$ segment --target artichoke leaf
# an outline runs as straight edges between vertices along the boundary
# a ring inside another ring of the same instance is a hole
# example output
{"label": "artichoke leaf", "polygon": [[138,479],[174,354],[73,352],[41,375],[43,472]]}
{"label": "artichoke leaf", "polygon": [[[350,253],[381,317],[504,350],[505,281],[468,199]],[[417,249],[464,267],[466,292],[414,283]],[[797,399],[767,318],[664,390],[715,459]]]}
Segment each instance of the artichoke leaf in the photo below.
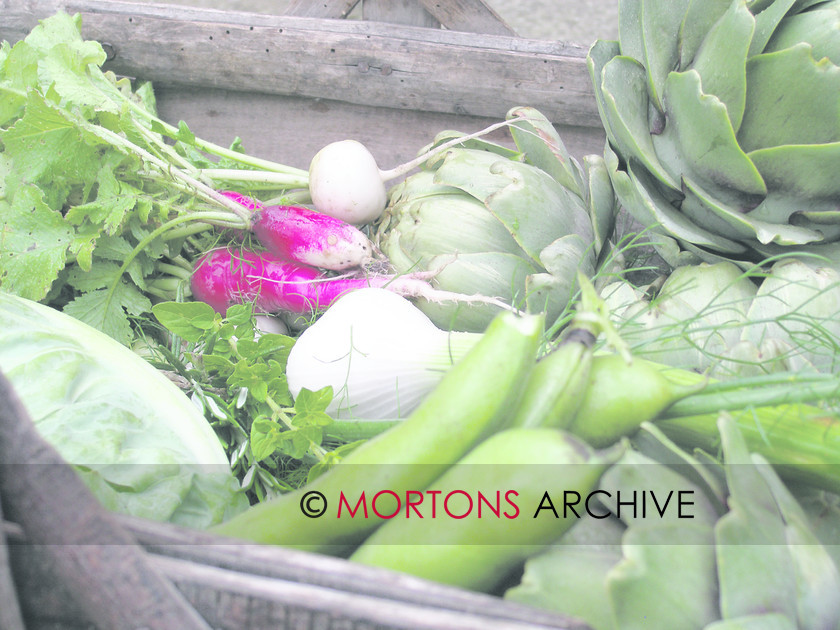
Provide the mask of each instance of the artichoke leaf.
{"label": "artichoke leaf", "polygon": [[584,163],[588,177],[589,215],[594,234],[596,253],[601,253],[606,251],[607,244],[614,231],[618,210],[615,194],[605,162],[602,155],[584,155]]}
{"label": "artichoke leaf", "polygon": [[811,528],[808,518],[794,497],[769,464],[758,454],[753,454],[752,458],[770,490],[786,524],[787,541],[794,564],[794,568],[797,581],[797,602],[799,609],[799,627],[810,629],[827,628],[837,628],[840,622],[840,573],[833,560]]}
{"label": "artichoke leaf", "polygon": [[620,518],[631,529],[656,529],[663,525],[678,526],[685,523],[685,519],[677,508],[678,493],[687,492],[693,502],[690,508],[691,524],[707,530],[704,535],[711,539],[711,529],[719,517],[718,510],[709,498],[704,488],[689,479],[686,473],[693,472],[693,465],[685,462],[673,463],[674,469],[637,451],[627,451],[618,462],[605,472],[601,479],[599,488],[615,498],[620,492],[623,497],[638,496],[640,488],[648,492],[645,501],[646,510],[629,510],[622,507]]}
{"label": "artichoke leaf", "polygon": [[[617,621],[617,627],[628,630],[656,628],[699,628],[719,618],[715,572],[715,556],[713,535],[710,527],[684,521],[679,523],[660,523],[646,527],[631,527],[626,531],[623,541],[624,558],[607,573],[607,588]],[[650,597],[650,593],[656,593],[656,599]]]}
{"label": "artichoke leaf", "polygon": [[[621,559],[619,554],[588,545],[561,545],[553,547],[545,553],[533,557],[527,561],[521,583],[505,592],[505,599],[573,616],[583,620],[595,630],[617,630],[611,607],[607,605],[606,580],[607,573]],[[597,525],[583,520],[581,524]],[[572,527],[577,530],[580,524]]]}
{"label": "artichoke leaf", "polygon": [[644,0],[624,0],[618,3],[619,15],[619,47],[612,56],[619,54],[631,57],[641,63],[645,57],[643,38],[641,26]]}
{"label": "artichoke leaf", "polygon": [[678,66],[680,58],[679,47],[679,32],[691,0],[641,0],[641,16],[642,42],[644,53],[643,62],[646,70],[649,94],[651,102],[658,111],[663,112],[666,88],[665,83],[670,72]]}
{"label": "artichoke leaf", "polygon": [[755,206],[768,191],[759,172],[738,144],[726,107],[716,96],[703,93],[700,74],[695,69],[679,73],[675,71],[669,75],[666,85],[666,124],[662,133],[651,137],[659,158],[683,175],[697,182],[711,193],[733,207],[747,209]]}
{"label": "artichoke leaf", "polygon": [[[715,528],[721,613],[723,619],[761,613],[776,612],[793,619],[797,619],[796,584],[793,560],[787,545],[785,528],[775,501],[756,465],[752,460],[746,443],[733,419],[723,414],[718,421],[724,455],[726,477],[730,493],[729,502],[730,511],[718,521]],[[762,580],[756,580],[755,575],[762,575]]]}
{"label": "artichoke leaf", "polygon": [[815,61],[811,53],[811,46],[805,42],[784,50],[756,55],[747,61],[747,91],[749,97],[742,124],[738,132],[738,140],[745,151],[750,152],[758,149],[797,144],[820,144],[840,141],[840,69],[826,59]]}
{"label": "artichoke leaf", "polygon": [[726,12],[732,4],[732,0],[691,0],[679,32],[680,63],[678,69],[683,70],[688,68],[706,36],[711,30],[714,25]]}
{"label": "artichoke leaf", "polygon": [[675,191],[679,191],[678,175],[660,161],[650,131],[649,116],[649,101],[645,84],[645,68],[638,62],[628,57],[618,56],[608,61],[603,68],[600,83],[603,100],[606,125],[618,152],[628,161],[633,158],[643,165],[663,184]]}
{"label": "artichoke leaf", "polygon": [[673,268],[678,268],[682,266],[699,264],[703,262],[711,262],[704,255],[706,250],[699,250],[690,246],[686,246],[686,242],[672,238],[664,234],[652,232],[648,232],[650,245],[651,244],[659,256],[669,265]]}
{"label": "artichoke leaf", "polygon": [[503,161],[499,156],[489,152],[473,149],[452,148],[443,153],[438,166],[433,175],[433,182],[437,185],[458,189],[474,197],[483,203],[490,195],[506,186],[510,182],[504,175],[492,172],[491,167],[498,162]]}
{"label": "artichoke leaf", "polygon": [[[809,42],[813,47],[812,56],[816,59],[828,58],[836,65],[840,65],[840,38],[836,37],[840,26],[840,5],[836,2],[825,2],[811,10],[788,16],[774,32],[763,51],[770,52],[789,48],[801,42]],[[786,2],[792,4],[791,0]]]}
{"label": "artichoke leaf", "polygon": [[838,207],[837,199],[840,195],[840,142],[826,142],[817,144],[792,144],[751,151],[748,155],[760,172],[771,194],[781,195],[800,200],[791,206],[797,210],[802,210],[802,200],[806,200],[809,205],[816,199],[833,198],[834,206]]}
{"label": "artichoke leaf", "polygon": [[703,229],[695,224],[691,220],[672,205],[655,185],[644,169],[637,170],[631,163],[627,172],[618,170],[618,160],[614,153],[608,150],[605,157],[616,193],[623,207],[638,221],[643,225],[657,232],[660,227],[678,239],[732,254],[741,254],[747,250],[743,245],[719,235]]}
{"label": "artichoke leaf", "polygon": [[713,94],[724,104],[733,129],[737,130],[741,123],[746,103],[746,59],[755,26],[755,20],[752,14],[747,10],[745,0],[733,3],[707,34],[691,66],[701,77],[702,91],[707,94]]}
{"label": "artichoke leaf", "polygon": [[835,564],[840,570],[840,496],[822,490],[807,486],[795,486],[797,499],[808,517],[812,529],[828,552],[832,555]]}
{"label": "artichoke leaf", "polygon": [[[464,293],[464,287],[471,287],[469,293],[498,298],[521,308],[526,297],[517,287],[525,287],[527,276],[541,271],[516,254],[494,252],[440,255],[430,260],[427,269],[438,270],[433,283],[442,290]],[[473,332],[483,332],[489,323],[501,308],[490,304],[460,304],[454,310],[451,303],[438,303],[418,299],[417,304],[440,328]]]}
{"label": "artichoke leaf", "polygon": [[611,127],[607,116],[605,99],[602,82],[604,66],[611,60],[620,55],[619,42],[610,40],[596,40],[588,52],[586,60],[587,69],[594,88],[595,100],[601,122],[605,129],[608,143],[616,145],[618,141],[616,133]]}
{"label": "artichoke leaf", "polygon": [[[837,371],[837,340],[840,336],[840,272],[829,267],[813,267],[802,260],[787,258],[775,263],[759,288],[747,314],[748,326],[743,330],[742,339],[759,346],[769,339],[789,340],[792,354],[809,357],[809,362],[822,371]],[[784,357],[789,362],[792,357]]]}
{"label": "artichoke leaf", "polygon": [[595,257],[593,243],[576,233],[571,233],[557,239],[541,251],[539,257],[541,263],[548,273],[563,278],[576,278],[578,269],[590,278],[595,272]]}
{"label": "artichoke leaf", "polygon": [[784,18],[790,11],[792,6],[798,3],[802,3],[798,0],[773,0],[767,8],[752,6],[749,7],[756,19],[756,27],[752,42],[748,54],[748,58],[752,57],[764,51],[777,28]]}
{"label": "artichoke leaf", "polygon": [[528,276],[526,283],[527,306],[530,312],[546,311],[548,321],[552,321],[561,314],[571,301],[579,287],[576,281],[578,270],[588,277],[595,275],[595,255],[592,242],[584,240],[579,234],[567,234],[548,245],[540,254],[540,260],[547,273],[539,273]]}
{"label": "artichoke leaf", "polygon": [[531,107],[513,107],[506,115],[506,120],[520,119],[509,127],[515,144],[524,155],[527,162],[543,170],[553,177],[559,183],[583,198],[583,176],[579,165],[567,150],[559,134],[552,124],[541,112]]}
{"label": "artichoke leaf", "polygon": [[[822,265],[840,272],[840,242],[835,241],[833,242],[822,242],[814,244],[804,245],[796,247],[796,255],[801,256],[805,259],[808,257],[813,257],[819,261]],[[766,245],[758,244],[753,244],[753,248],[762,259],[767,259],[786,256],[791,254],[788,248],[771,243]]]}
{"label": "artichoke leaf", "polygon": [[[719,199],[702,189],[700,185],[686,177],[685,182],[686,197],[682,205],[682,211],[700,226],[714,233],[725,233],[742,240],[757,240],[762,244],[775,243],[782,245],[800,245],[823,240],[823,234],[815,230],[788,224],[789,215],[769,220],[760,220],[758,209],[749,213],[742,213],[721,203]],[[767,203],[767,199],[759,207]]]}
{"label": "artichoke leaf", "polygon": [[[406,207],[399,209],[399,221],[390,229],[400,232],[400,245],[413,260],[418,261],[425,266],[430,258],[444,252],[456,254],[463,252],[504,252],[518,254],[523,252],[507,229],[477,200],[462,193],[438,199],[421,198],[415,201],[410,201]],[[452,216],[458,216],[458,230],[452,229]],[[390,233],[385,238],[393,238]]]}
{"label": "artichoke leaf", "polygon": [[[676,470],[704,491],[704,498],[709,501],[709,508],[714,507],[719,515],[725,512],[725,499],[726,495],[725,478],[721,463],[708,454],[701,451],[690,453],[679,446],[659,429],[654,423],[646,422],[641,424],[640,431],[633,437],[633,444],[638,451]],[[674,375],[666,370],[665,374],[675,382],[679,380]],[[679,370],[680,376],[685,373]],[[689,385],[694,383],[684,383]]]}
{"label": "artichoke leaf", "polygon": [[535,313],[543,311],[546,315],[546,321],[551,323],[556,320],[571,301],[577,289],[577,284],[574,276],[568,277],[561,277],[546,273],[538,273],[527,276],[525,284],[526,299],[525,303],[527,311]]}
{"label": "artichoke leaf", "polygon": [[587,210],[580,197],[556,182],[550,175],[535,167],[511,162],[497,162],[491,168],[493,172],[503,174],[508,182],[506,186],[485,198],[485,206],[509,231],[519,245],[535,262],[539,262],[540,252],[558,237],[570,234],[578,235],[590,244],[593,240],[592,228]]}

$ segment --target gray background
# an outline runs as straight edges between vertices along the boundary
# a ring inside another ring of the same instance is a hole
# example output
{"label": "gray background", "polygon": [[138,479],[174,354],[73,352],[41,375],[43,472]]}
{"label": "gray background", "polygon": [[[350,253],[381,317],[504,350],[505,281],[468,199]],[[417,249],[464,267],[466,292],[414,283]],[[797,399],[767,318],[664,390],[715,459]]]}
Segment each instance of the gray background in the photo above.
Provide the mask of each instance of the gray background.
{"label": "gray background", "polygon": [[[529,38],[570,42],[588,46],[596,39],[617,39],[618,0],[485,0],[519,35]],[[287,4],[287,0],[156,0],[162,2],[200,7],[282,14]]]}

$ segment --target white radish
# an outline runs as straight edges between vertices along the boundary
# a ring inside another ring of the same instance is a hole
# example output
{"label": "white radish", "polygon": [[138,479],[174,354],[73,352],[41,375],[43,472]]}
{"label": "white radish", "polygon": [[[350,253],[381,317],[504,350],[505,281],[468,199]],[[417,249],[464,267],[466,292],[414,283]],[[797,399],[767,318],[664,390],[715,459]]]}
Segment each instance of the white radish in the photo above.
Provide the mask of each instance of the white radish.
{"label": "white radish", "polygon": [[519,117],[497,123],[475,133],[458,137],[433,148],[414,159],[393,169],[380,170],[371,152],[360,142],[353,140],[343,140],[331,143],[322,148],[312,159],[309,169],[309,192],[314,206],[317,211],[343,220],[356,226],[374,221],[383,213],[387,203],[386,183],[420,166],[430,158],[468,140],[485,135],[499,128],[511,125],[517,121]]}

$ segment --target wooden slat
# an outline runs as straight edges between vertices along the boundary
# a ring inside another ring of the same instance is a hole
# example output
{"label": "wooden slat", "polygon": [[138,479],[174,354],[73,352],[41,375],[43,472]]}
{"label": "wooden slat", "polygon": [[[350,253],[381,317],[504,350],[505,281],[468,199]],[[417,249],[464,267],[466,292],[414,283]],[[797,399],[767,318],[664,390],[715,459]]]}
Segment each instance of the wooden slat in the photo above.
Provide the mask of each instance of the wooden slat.
{"label": "wooden slat", "polygon": [[[589,626],[572,618],[378,569],[349,563],[344,560],[309,553],[216,538],[205,533],[129,517],[117,517],[146,548],[151,562],[176,585],[186,598],[216,630],[342,629],[347,630],[427,630],[443,628],[450,630],[586,630]],[[60,618],[73,630],[86,624],[86,613],[62,592],[62,585],[53,583],[55,571],[52,560],[42,547],[26,545],[21,531],[7,523],[15,571],[26,591],[21,596],[27,612],[27,622],[37,621],[39,626]]]}
{"label": "wooden slat", "polygon": [[516,36],[515,31],[489,6],[482,0],[418,0],[442,25],[451,30],[499,35]]}
{"label": "wooden slat", "polygon": [[352,564],[342,559],[287,549],[208,538],[206,534],[167,524],[161,524],[130,517],[120,517],[126,526],[151,553],[207,565],[256,576],[306,584],[421,606],[429,606],[498,619],[520,622],[527,621],[541,627],[577,629],[586,624],[567,616],[537,609],[483,594],[463,590],[376,568]]}
{"label": "wooden slat", "polygon": [[357,4],[360,0],[291,0],[288,5],[285,11],[286,15],[304,17],[327,18],[341,19],[346,18]]}
{"label": "wooden slat", "polygon": [[14,39],[24,36],[38,20],[51,14],[59,7],[82,14],[87,36],[110,44],[115,56],[110,65],[116,72],[146,78],[160,84],[198,86],[326,99],[370,106],[493,117],[498,118],[515,105],[533,105],[555,123],[578,126],[601,127],[586,66],[585,49],[561,43],[383,24],[361,20],[331,20],[215,11],[163,5],[146,5],[98,0],[33,0],[21,6],[18,0],[0,0],[4,18],[0,26],[0,38]]}

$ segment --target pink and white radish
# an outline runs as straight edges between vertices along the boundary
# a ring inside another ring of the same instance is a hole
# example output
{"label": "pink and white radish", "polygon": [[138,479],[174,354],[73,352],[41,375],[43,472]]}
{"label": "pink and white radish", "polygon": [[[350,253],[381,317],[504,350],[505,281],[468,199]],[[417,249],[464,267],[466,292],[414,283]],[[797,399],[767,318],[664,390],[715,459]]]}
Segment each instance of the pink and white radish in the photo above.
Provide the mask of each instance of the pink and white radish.
{"label": "pink and white radish", "polygon": [[191,279],[191,286],[193,297],[210,305],[219,313],[224,314],[230,305],[253,302],[256,312],[267,313],[285,312],[306,315],[326,309],[341,296],[356,289],[371,287],[385,288],[405,297],[422,297],[433,301],[454,300],[466,302],[489,302],[508,310],[512,308],[500,300],[483,296],[464,296],[434,289],[427,281],[429,274],[404,275],[332,275],[327,272],[287,260],[267,252],[254,252],[241,249],[225,248],[208,252],[196,262]]}
{"label": "pink and white radish", "polygon": [[276,206],[264,206],[251,198],[232,191],[225,191],[220,194],[255,212],[251,219],[251,230],[263,246],[277,256],[306,265],[334,271],[341,271],[365,266],[373,258],[373,247],[367,236],[357,228],[339,219],[299,206],[284,205]]}

